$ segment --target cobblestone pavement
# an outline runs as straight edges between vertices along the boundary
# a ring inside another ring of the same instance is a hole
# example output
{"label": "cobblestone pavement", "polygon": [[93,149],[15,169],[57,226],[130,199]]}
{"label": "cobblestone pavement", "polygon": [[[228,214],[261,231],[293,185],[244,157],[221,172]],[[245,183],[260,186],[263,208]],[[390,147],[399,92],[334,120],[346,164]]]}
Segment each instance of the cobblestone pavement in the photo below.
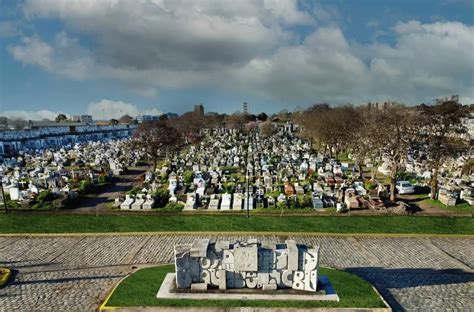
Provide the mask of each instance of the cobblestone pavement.
{"label": "cobblestone pavement", "polygon": [[[0,237],[0,265],[16,269],[14,280],[5,287],[0,289],[0,311],[94,311],[114,285],[122,278],[141,265],[169,263],[173,260],[173,245],[190,242],[199,235],[120,235],[114,236],[41,237]],[[474,309],[474,239],[464,238],[387,238],[299,236],[292,237],[264,236],[232,236],[218,235],[219,239],[241,240],[251,237],[276,242],[291,238],[301,243],[321,246],[321,265],[345,269],[366,279],[375,285],[394,310],[433,311],[466,311]]]}

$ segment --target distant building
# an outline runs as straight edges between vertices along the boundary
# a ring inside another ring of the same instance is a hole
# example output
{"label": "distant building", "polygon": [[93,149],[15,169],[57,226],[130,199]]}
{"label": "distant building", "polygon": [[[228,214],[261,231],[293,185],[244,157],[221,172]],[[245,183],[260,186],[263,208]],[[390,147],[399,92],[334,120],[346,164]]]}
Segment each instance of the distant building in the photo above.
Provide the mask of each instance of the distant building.
{"label": "distant building", "polygon": [[71,122],[67,123],[45,122],[33,122],[30,129],[24,130],[12,130],[0,131],[0,156],[13,156],[19,151],[26,149],[39,149],[70,144],[82,143],[90,141],[103,141],[127,138],[132,135],[137,126],[135,125],[108,125],[102,126]]}
{"label": "distant building", "polygon": [[93,123],[93,119],[91,115],[74,115],[70,117],[71,121],[76,122],[84,123],[88,124]]}
{"label": "distant building", "polygon": [[246,102],[244,102],[243,105],[243,113],[244,115],[248,115],[249,113],[248,107],[248,103]]}
{"label": "distant building", "polygon": [[137,122],[140,123],[146,122],[149,121],[158,120],[160,116],[156,115],[140,115],[136,117]]}
{"label": "distant building", "polygon": [[204,115],[204,106],[201,104],[197,104],[199,105],[195,105],[194,108],[194,113],[201,115]]}

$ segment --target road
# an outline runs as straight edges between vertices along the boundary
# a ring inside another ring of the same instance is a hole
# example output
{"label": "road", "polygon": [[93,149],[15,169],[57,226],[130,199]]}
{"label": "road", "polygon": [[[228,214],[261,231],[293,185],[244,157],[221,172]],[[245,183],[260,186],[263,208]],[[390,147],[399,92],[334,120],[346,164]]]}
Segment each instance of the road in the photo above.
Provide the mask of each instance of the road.
{"label": "road", "polygon": [[[200,235],[112,235],[90,236],[24,237],[6,236],[0,237],[0,265],[14,268],[17,272],[13,282],[0,290],[0,311],[94,311],[112,288],[119,280],[142,265],[172,263],[173,245],[190,242]],[[321,265],[330,267],[343,268],[368,280],[375,285],[394,310],[440,310],[465,311],[474,306],[474,239],[466,238],[388,238],[296,236],[290,237],[301,243],[321,246]],[[264,241],[282,241],[287,237],[267,236],[263,237],[218,235],[214,238],[232,240],[254,237]]]}

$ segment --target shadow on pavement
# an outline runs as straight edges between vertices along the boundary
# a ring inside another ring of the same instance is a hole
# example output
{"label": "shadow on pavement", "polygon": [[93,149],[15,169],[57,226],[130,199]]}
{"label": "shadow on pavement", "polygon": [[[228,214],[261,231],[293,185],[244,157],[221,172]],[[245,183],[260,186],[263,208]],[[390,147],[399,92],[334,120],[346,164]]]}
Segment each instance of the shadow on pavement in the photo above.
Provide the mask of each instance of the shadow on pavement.
{"label": "shadow on pavement", "polygon": [[357,268],[348,268],[345,270],[363,278],[374,285],[388,303],[392,307],[393,311],[405,311],[401,305],[391,293],[389,289],[413,288],[413,287],[438,285],[461,284],[474,282],[474,273],[464,271],[460,269],[447,269],[439,270],[427,268],[400,268],[390,269],[378,267],[361,267]]}

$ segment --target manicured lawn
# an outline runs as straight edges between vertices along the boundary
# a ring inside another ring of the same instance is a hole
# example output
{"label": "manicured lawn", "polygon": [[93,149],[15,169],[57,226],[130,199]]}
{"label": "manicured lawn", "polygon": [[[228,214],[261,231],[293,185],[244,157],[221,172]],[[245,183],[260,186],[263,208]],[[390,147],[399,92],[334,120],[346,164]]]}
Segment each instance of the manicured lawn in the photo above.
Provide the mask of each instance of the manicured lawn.
{"label": "manicured lawn", "polygon": [[457,212],[465,213],[469,213],[473,212],[473,207],[466,202],[463,202],[458,204],[454,206],[447,206],[443,204],[438,200],[434,200],[430,198],[427,198],[420,202],[420,204],[424,204],[437,207],[437,208]]}
{"label": "manicured lawn", "polygon": [[370,284],[364,280],[352,274],[334,269],[321,268],[319,274],[327,276],[335,289],[340,298],[340,302],[318,301],[284,301],[244,300],[209,300],[157,299],[156,294],[166,274],[170,272],[174,272],[174,266],[170,265],[141,269],[124,280],[116,289],[109,300],[106,306],[117,306],[121,307],[140,306],[168,306],[183,307],[187,306],[198,307],[299,307],[303,308],[318,307],[345,307],[378,308],[384,307],[384,304],[373,290]]}
{"label": "manicured lawn", "polygon": [[197,231],[222,232],[227,231],[250,232],[267,232],[271,233],[292,232],[347,233],[405,233],[414,234],[418,233],[435,234],[474,234],[474,218],[468,217],[412,216],[284,216],[269,216],[253,215],[248,219],[243,215],[102,215],[96,216],[92,215],[20,214],[0,214],[0,233],[70,233],[137,232]]}

